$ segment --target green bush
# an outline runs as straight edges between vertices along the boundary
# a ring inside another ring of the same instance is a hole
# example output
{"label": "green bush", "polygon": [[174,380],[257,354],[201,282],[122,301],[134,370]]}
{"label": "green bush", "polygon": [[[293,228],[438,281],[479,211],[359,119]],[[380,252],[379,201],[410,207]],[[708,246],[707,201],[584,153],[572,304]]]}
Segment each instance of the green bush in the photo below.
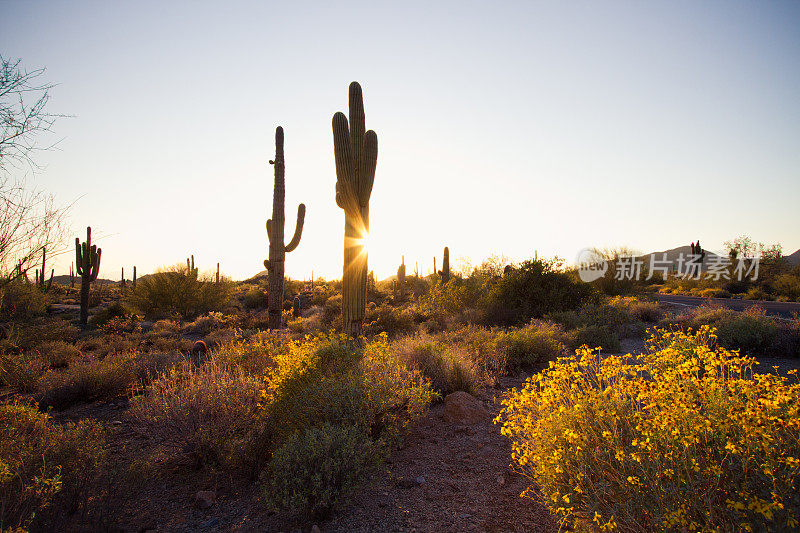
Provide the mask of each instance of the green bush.
{"label": "green bush", "polygon": [[365,335],[375,335],[384,332],[393,337],[403,334],[407,334],[415,331],[417,327],[412,314],[408,309],[395,308],[387,304],[383,304],[372,309],[368,309],[365,315],[364,322],[364,331]]}
{"label": "green bush", "polygon": [[597,299],[597,294],[591,285],[579,281],[569,274],[559,270],[561,263],[556,260],[529,260],[522,263],[519,267],[496,282],[483,300],[486,311],[486,318],[491,324],[506,325],[520,325],[528,323],[532,318],[540,318],[549,313],[574,309]]}
{"label": "green bush", "polygon": [[604,325],[596,325],[592,324],[578,327],[567,332],[566,337],[566,344],[573,350],[585,345],[591,348],[601,348],[606,351],[615,352],[619,351],[621,348],[620,340],[616,333],[609,327]]}
{"label": "green bush", "polygon": [[269,464],[268,471],[263,477],[264,495],[275,506],[322,517],[355,490],[367,474],[374,470],[378,461],[378,449],[359,426],[325,424],[295,432],[276,450]]}
{"label": "green bush", "polygon": [[565,335],[563,329],[556,324],[548,322],[534,320],[523,328],[509,330],[498,335],[496,341],[497,349],[504,354],[508,366],[518,368],[522,366],[539,365],[556,359],[565,349],[564,341]]}
{"label": "green bush", "polygon": [[249,289],[242,298],[242,303],[245,309],[262,309],[267,307],[268,294],[262,287],[258,286]]}
{"label": "green bush", "polygon": [[183,265],[178,265],[142,278],[137,281],[137,286],[128,296],[128,302],[148,318],[161,317],[169,317],[176,314],[184,318],[191,318],[204,313],[222,310],[227,304],[232,291],[232,284],[227,280],[221,279],[219,283],[214,282],[210,276],[199,277],[196,273],[191,272]]}
{"label": "green bush", "polygon": [[[773,319],[766,315],[765,310],[757,306],[749,307],[745,312],[739,312],[717,305],[712,304],[685,311],[676,317],[675,321],[679,327],[697,329],[704,325],[708,325],[716,328],[718,341],[720,345],[728,349],[738,349],[751,354],[762,354],[776,350],[784,339],[779,339],[780,328]],[[787,353],[778,355],[792,355]]]}
{"label": "green bush", "polygon": [[75,511],[86,503],[94,482],[102,468],[105,457],[105,434],[99,423],[93,420],[83,420],[78,423],[55,424],[48,415],[38,411],[35,406],[15,402],[0,404],[0,426],[3,432],[0,442],[0,519],[4,532],[33,526],[34,530],[56,530],[47,519]]}
{"label": "green bush", "polygon": [[778,276],[774,283],[774,289],[777,294],[788,297],[791,301],[800,301],[800,276],[789,274],[783,274]]}

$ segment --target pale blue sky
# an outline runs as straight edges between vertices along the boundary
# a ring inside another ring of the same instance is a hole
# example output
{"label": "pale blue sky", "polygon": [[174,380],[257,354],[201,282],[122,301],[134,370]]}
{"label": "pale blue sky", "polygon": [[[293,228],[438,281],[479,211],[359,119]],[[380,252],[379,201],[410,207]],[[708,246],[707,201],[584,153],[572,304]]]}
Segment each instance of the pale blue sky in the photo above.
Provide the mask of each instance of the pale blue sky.
{"label": "pale blue sky", "polygon": [[[453,257],[481,258],[498,252],[516,259],[557,254],[572,262],[582,247],[626,245],[644,251],[666,249],[700,239],[707,249],[721,249],[722,242],[743,233],[793,252],[800,242],[800,2],[319,2],[0,2],[0,52],[32,68],[47,66],[47,79],[60,84],[53,90],[50,110],[75,115],[56,124],[61,149],[39,157],[46,167],[34,181],[65,203],[79,197],[70,217],[77,236],[90,224],[103,238],[102,276],[115,278],[136,263],[140,274],[194,254],[202,269],[221,261],[222,270],[240,279],[261,270],[267,247],[265,220],[270,216],[275,125],[286,130],[287,234],[292,235],[297,203],[309,206],[302,240],[285,264],[289,276],[341,276],[343,213],[335,206],[331,115],[346,108],[348,82],[358,80],[364,89],[367,126],[378,132],[379,158],[371,205],[371,266],[381,278],[394,273],[403,253],[411,271],[416,260],[425,274],[447,244]],[[58,270],[69,268],[69,254]]]}

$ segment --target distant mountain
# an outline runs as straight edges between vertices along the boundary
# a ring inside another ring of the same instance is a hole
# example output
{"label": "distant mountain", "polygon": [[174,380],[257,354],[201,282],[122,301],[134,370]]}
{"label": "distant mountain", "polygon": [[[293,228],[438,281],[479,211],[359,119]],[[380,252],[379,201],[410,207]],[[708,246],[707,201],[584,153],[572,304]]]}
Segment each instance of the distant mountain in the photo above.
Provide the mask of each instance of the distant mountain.
{"label": "distant mountain", "polygon": [[[650,253],[639,257],[643,261],[643,266],[647,268],[651,263],[651,257],[657,267],[664,266],[668,266],[672,269],[678,270],[679,264],[679,259],[682,255],[684,259],[684,265],[682,268],[686,269],[685,264],[691,254],[691,246],[681,246],[672,249]],[[722,256],[706,250],[706,254],[703,262],[704,268],[711,262],[715,261]],[[661,262],[666,260],[666,264]]]}
{"label": "distant mountain", "polygon": [[800,249],[790,255],[786,256],[786,260],[793,266],[797,266],[800,262]]}

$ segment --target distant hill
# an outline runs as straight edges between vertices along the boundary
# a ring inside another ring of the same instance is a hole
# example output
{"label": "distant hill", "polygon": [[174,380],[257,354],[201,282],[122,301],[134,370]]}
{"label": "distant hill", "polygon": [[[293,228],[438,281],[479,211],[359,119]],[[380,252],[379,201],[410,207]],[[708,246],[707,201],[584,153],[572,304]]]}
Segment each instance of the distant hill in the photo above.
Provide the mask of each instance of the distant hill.
{"label": "distant hill", "polygon": [[[70,275],[59,275],[53,277],[53,281],[62,285],[70,286]],[[99,279],[92,283],[114,284],[119,283],[119,281],[109,280],[110,279],[97,278]],[[81,280],[80,276],[75,275],[75,286],[78,287],[80,286]]]}
{"label": "distant hill", "polygon": [[799,249],[790,255],[786,256],[786,260],[793,266],[797,266],[800,262],[800,249]]}
{"label": "distant hill", "polygon": [[[681,246],[672,249],[650,253],[639,257],[643,262],[643,266],[649,266],[652,257],[658,267],[665,264],[660,262],[666,259],[671,269],[678,269],[679,263],[679,258],[683,255],[685,262],[691,254],[691,246]],[[704,265],[715,260],[720,256],[710,251],[706,251]]]}

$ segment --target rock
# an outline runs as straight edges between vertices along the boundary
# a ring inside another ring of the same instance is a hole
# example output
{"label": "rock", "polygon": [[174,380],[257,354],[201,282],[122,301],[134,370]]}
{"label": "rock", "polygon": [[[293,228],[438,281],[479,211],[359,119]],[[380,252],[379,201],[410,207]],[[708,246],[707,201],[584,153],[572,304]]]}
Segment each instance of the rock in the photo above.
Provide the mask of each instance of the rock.
{"label": "rock", "polygon": [[217,527],[219,524],[219,518],[215,517],[202,524],[201,525],[202,528],[210,528]]}
{"label": "rock", "polygon": [[321,531],[319,527],[315,524],[314,524],[311,529],[311,533],[321,533]]}
{"label": "rock", "polygon": [[198,491],[195,498],[195,503],[198,508],[203,509],[207,509],[213,506],[216,501],[216,493],[213,491]]}
{"label": "rock", "polygon": [[462,424],[473,424],[490,419],[489,414],[481,402],[471,395],[463,391],[458,391],[445,396],[445,406],[443,418],[446,422]]}
{"label": "rock", "polygon": [[415,480],[415,482],[417,485],[421,485],[425,484],[426,481],[424,476],[420,475]]}
{"label": "rock", "polygon": [[499,486],[503,486],[505,483],[505,478],[502,474],[497,476],[497,482]]}

